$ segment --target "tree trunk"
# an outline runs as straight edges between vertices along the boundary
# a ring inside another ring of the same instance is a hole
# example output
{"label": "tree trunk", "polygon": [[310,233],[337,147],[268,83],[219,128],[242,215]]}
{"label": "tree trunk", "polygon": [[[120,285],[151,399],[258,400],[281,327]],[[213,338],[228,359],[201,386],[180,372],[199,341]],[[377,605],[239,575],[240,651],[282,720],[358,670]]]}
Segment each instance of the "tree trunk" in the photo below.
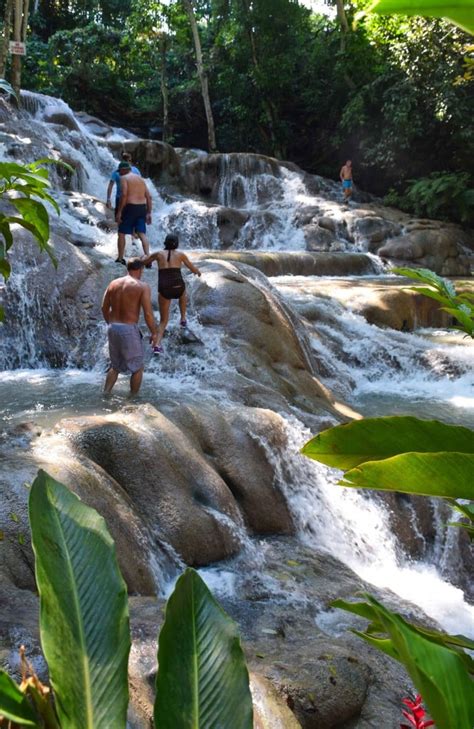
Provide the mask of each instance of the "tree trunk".
{"label": "tree trunk", "polygon": [[217,150],[214,121],[210,101],[208,79],[204,66],[201,45],[198,28],[191,0],[182,0],[189,19],[192,31],[195,49],[197,70],[200,81],[207,122],[208,132],[208,145],[210,153],[218,151]]}
{"label": "tree trunk", "polygon": [[[20,42],[25,42],[27,29],[29,9],[29,0],[15,0],[14,13],[14,40]],[[18,99],[20,99],[21,80],[21,56],[13,53],[12,60],[12,85],[17,95]]]}
{"label": "tree trunk", "polygon": [[169,117],[169,95],[167,81],[167,61],[166,56],[168,39],[166,34],[163,33],[160,40],[161,64],[161,80],[160,78],[161,91],[163,102],[163,124],[162,141],[167,143],[170,138]]}
{"label": "tree trunk", "polygon": [[[344,0],[336,0],[337,15],[341,28],[341,33],[340,48],[341,52],[345,57],[346,47],[346,40],[350,30],[344,6]],[[356,85],[346,70],[344,72],[344,79],[349,87],[353,92],[356,88]]]}
{"label": "tree trunk", "polygon": [[11,28],[11,22],[14,0],[6,0],[4,16],[3,41],[0,56],[0,78],[5,78],[7,55],[8,57],[9,44]]}

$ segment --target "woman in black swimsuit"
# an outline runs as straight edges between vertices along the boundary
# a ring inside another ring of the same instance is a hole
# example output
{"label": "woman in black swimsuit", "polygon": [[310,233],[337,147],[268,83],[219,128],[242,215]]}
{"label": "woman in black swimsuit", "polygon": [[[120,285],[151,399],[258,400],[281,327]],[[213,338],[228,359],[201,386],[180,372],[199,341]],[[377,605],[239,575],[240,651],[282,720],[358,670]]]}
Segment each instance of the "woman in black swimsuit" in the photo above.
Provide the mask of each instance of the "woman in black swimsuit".
{"label": "woman in black swimsuit", "polygon": [[180,270],[183,264],[196,275],[201,276],[200,270],[194,266],[185,254],[177,251],[179,243],[178,236],[169,233],[164,240],[164,251],[153,253],[143,261],[148,264],[156,260],[159,268],[158,279],[158,299],[160,314],[157,343],[154,349],[155,354],[162,353],[161,341],[169,319],[170,304],[173,299],[178,299],[181,317],[180,326],[186,328],[186,308],[187,304],[184,281]]}

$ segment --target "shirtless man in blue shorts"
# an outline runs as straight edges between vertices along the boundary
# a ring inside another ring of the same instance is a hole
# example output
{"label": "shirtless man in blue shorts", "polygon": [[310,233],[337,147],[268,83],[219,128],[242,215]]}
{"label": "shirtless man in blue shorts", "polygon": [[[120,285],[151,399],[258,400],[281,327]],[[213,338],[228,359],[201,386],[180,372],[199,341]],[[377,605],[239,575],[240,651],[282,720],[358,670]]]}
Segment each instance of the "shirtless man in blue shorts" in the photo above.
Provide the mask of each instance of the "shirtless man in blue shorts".
{"label": "shirtless man in blue shorts", "polygon": [[131,235],[136,232],[142,243],[144,254],[149,255],[149,245],[146,235],[146,225],[151,223],[152,202],[150,194],[144,180],[138,175],[131,172],[131,165],[127,162],[120,162],[118,169],[120,176],[120,187],[121,191],[116,218],[118,225],[118,256],[116,261],[125,265],[124,253],[125,249],[125,238],[127,234]]}
{"label": "shirtless man in blue shorts", "polygon": [[345,202],[348,203],[352,195],[353,189],[352,164],[351,160],[347,160],[340,170],[340,179],[342,183],[344,198]]}

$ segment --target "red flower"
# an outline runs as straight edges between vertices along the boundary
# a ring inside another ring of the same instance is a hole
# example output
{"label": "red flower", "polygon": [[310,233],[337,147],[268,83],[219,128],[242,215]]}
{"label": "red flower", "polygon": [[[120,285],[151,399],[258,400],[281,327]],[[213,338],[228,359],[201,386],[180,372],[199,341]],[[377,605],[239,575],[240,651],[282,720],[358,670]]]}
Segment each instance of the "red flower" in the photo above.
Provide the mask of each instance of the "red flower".
{"label": "red flower", "polygon": [[428,727],[434,726],[434,721],[430,720],[424,721],[424,717],[426,716],[426,712],[422,705],[422,699],[421,695],[417,695],[414,701],[409,698],[405,698],[401,701],[406,706],[409,711],[403,710],[402,713],[405,718],[410,722],[410,725],[404,724],[400,724],[400,729],[425,729]]}

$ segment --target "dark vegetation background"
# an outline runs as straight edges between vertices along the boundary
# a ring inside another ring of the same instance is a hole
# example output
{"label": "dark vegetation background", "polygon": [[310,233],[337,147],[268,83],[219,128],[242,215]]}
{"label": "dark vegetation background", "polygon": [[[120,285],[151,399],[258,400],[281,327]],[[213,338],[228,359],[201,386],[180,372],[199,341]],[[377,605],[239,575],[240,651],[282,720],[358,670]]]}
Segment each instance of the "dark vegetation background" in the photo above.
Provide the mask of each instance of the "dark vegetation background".
{"label": "dark vegetation background", "polygon": [[[474,196],[472,167],[474,159],[474,85],[472,69],[472,38],[445,21],[416,18],[367,16],[353,28],[354,14],[368,4],[365,0],[343,3],[349,27],[345,31],[329,1],[329,15],[315,13],[294,0],[195,0],[215,122],[218,148],[221,152],[252,151],[291,160],[311,172],[335,178],[344,159],[353,158],[357,185],[415,213],[473,224]],[[62,97],[76,110],[84,110],[142,135],[159,134],[163,112],[161,85],[164,77],[169,91],[171,141],[176,146],[207,148],[207,129],[189,22],[180,0],[165,3],[141,0],[33,0],[27,56],[23,71],[22,87]]]}

